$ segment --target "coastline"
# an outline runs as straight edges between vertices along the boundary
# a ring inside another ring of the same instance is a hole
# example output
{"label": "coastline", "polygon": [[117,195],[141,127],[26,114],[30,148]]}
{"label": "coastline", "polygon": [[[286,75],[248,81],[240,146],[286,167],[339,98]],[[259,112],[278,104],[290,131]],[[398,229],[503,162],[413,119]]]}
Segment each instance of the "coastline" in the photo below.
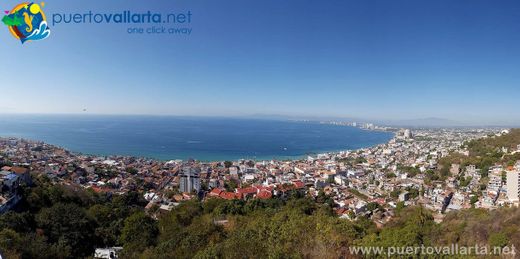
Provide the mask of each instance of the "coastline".
{"label": "coastline", "polygon": [[338,153],[372,147],[386,143],[395,137],[395,132],[365,129],[344,125],[322,125],[317,121],[301,122],[272,120],[212,119],[166,117],[99,117],[93,116],[56,117],[25,116],[20,120],[15,118],[0,120],[0,136],[44,142],[80,155],[114,157],[131,157],[153,159],[158,161],[185,160],[193,159],[204,162],[249,160],[264,161],[274,160],[283,161],[304,159],[310,155]]}
{"label": "coastline", "polygon": [[0,141],[5,140],[23,141],[31,143],[38,143],[62,150],[76,156],[95,158],[103,157],[108,159],[113,158],[137,159],[160,162],[163,163],[171,161],[180,161],[185,162],[192,159],[195,161],[203,163],[214,163],[228,161],[239,161],[243,160],[246,161],[250,160],[251,161],[264,162],[271,161],[282,162],[286,161],[293,162],[305,160],[309,156],[325,155],[334,156],[349,152],[354,152],[372,148],[376,148],[380,146],[389,144],[397,135],[392,131],[393,136],[386,142],[359,148],[328,151],[320,151],[310,152],[306,154],[293,156],[267,158],[257,157],[246,157],[238,159],[224,160],[220,159],[202,160],[196,158],[184,159],[177,159],[173,158],[169,159],[158,159],[153,157],[145,156],[122,155],[118,154],[92,154],[79,151],[74,151],[62,146],[46,142],[42,140],[38,140],[27,138],[4,136],[0,136]]}

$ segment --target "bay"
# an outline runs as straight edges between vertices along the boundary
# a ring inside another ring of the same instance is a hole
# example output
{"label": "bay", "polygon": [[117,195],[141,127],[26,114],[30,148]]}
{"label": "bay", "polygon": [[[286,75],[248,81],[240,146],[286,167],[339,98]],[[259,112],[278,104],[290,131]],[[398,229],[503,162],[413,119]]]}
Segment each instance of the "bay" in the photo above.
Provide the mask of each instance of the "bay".
{"label": "bay", "polygon": [[15,137],[41,141],[66,148],[70,151],[94,155],[121,155],[147,157],[162,160],[181,159],[185,160],[189,158],[204,161],[214,161],[248,159],[295,159],[318,153],[364,148],[387,142],[394,136],[389,132],[368,131],[352,127],[316,123],[272,120],[202,117],[152,116],[67,115],[0,115],[0,137]]}

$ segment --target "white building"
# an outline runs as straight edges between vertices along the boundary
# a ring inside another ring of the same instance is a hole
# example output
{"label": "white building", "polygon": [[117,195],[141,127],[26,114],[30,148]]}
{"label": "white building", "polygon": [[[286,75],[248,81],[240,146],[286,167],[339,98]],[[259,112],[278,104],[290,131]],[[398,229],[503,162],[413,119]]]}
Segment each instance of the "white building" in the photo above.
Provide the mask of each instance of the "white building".
{"label": "white building", "polygon": [[334,180],[336,184],[344,186],[348,185],[348,182],[347,177],[346,177],[342,175],[335,175]]}
{"label": "white building", "polygon": [[407,139],[412,139],[413,137],[411,130],[407,129],[405,129],[404,134],[404,138]]}
{"label": "white building", "polygon": [[105,259],[114,259],[119,258],[118,255],[118,253],[122,251],[124,249],[121,247],[112,247],[110,248],[99,248],[95,249],[95,250],[94,258]]}
{"label": "white building", "polygon": [[489,180],[487,188],[488,192],[491,192],[495,194],[498,194],[502,185],[502,174],[503,168],[500,166],[496,167],[492,167],[489,171]]}
{"label": "white building", "polygon": [[517,165],[516,165],[514,170],[510,171],[508,171],[506,176],[507,178],[507,196],[510,202],[519,202],[520,182],[520,176],[519,178],[520,172],[520,165],[517,161]]}

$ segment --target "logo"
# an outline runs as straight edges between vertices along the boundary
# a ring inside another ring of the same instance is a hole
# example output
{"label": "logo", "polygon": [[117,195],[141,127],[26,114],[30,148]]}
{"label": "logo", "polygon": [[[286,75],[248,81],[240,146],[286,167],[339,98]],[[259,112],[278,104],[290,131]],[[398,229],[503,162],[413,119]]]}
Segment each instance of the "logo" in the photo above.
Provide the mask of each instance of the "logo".
{"label": "logo", "polygon": [[46,17],[42,9],[45,5],[43,2],[39,4],[26,2],[16,6],[10,11],[5,11],[6,14],[1,21],[8,27],[10,32],[15,38],[20,40],[22,44],[28,41],[38,41],[47,38],[50,34],[50,30],[47,23]]}

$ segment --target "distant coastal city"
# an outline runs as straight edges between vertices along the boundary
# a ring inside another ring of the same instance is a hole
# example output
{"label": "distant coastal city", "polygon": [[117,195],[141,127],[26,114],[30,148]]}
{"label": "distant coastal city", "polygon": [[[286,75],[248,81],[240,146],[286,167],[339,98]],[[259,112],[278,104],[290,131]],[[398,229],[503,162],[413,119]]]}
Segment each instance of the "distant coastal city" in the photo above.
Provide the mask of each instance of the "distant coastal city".
{"label": "distant coastal city", "polygon": [[[473,140],[499,137],[510,133],[510,129],[452,129],[411,129],[382,127],[371,124],[332,122],[323,123],[395,132],[394,137],[387,143],[363,149],[319,154],[298,160],[249,160],[202,162],[194,160],[184,161],[180,160],[162,161],[144,158],[120,156],[96,156],[77,154],[62,148],[38,141],[14,138],[0,138],[1,183],[2,187],[0,212],[5,212],[14,207],[19,200],[17,187],[23,183],[30,184],[32,175],[43,175],[53,182],[79,188],[89,189],[97,193],[108,193],[123,194],[130,191],[137,191],[142,194],[148,203],[146,209],[157,213],[170,210],[184,201],[194,199],[203,200],[213,198],[231,200],[270,199],[283,199],[291,192],[299,192],[315,198],[325,194],[332,199],[335,213],[341,218],[352,219],[361,216],[367,216],[377,224],[382,226],[392,218],[394,210],[400,206],[421,205],[436,212],[435,219],[441,222],[445,212],[473,207],[491,209],[518,201],[518,175],[520,171],[520,163],[506,168],[500,165],[480,169],[473,165],[453,164],[440,166],[439,161],[450,154],[469,155],[468,143]],[[503,148],[504,155],[520,153],[520,144],[515,150]],[[487,170],[484,182],[481,170]],[[438,176],[438,171],[444,172],[443,176]]]}

